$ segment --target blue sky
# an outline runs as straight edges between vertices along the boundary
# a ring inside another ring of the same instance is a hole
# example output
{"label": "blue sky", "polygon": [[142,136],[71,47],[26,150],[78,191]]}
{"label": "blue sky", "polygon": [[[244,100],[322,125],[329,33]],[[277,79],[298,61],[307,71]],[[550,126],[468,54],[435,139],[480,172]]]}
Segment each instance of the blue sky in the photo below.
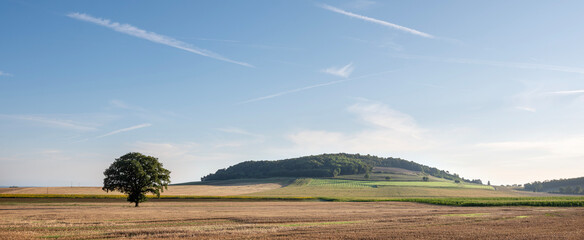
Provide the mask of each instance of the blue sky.
{"label": "blue sky", "polygon": [[1,1],[0,7],[0,185],[70,186],[100,186],[104,171],[117,157],[135,150],[156,157],[172,172],[172,182],[194,181],[207,174],[245,160],[273,160],[314,154],[344,152],[403,158],[497,184],[510,184],[557,178],[581,177],[584,164],[584,60],[583,1],[564,1],[560,5],[550,1],[348,1],[174,1],[170,3],[157,1]]}

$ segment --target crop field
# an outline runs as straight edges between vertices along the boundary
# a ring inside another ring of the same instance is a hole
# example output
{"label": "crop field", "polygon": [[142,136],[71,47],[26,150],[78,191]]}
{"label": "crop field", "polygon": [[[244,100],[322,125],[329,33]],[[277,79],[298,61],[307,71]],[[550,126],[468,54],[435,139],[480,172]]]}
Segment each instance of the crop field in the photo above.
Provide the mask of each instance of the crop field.
{"label": "crop field", "polygon": [[[172,199],[182,198],[187,199],[227,199],[260,200],[332,199],[336,201],[372,201],[411,198],[487,198],[553,196],[549,194],[533,193],[521,191],[516,191],[506,188],[472,184],[458,184],[451,181],[428,182],[404,181],[363,181],[340,179],[317,179],[305,178],[301,179],[284,178],[280,179],[261,179],[235,180],[190,183],[186,185],[173,185],[161,194],[161,198]],[[106,193],[98,187],[39,187],[35,188],[6,188],[0,193],[0,197],[75,198],[125,198],[121,193],[117,192]]]}
{"label": "crop field", "polygon": [[388,186],[413,187],[422,187],[445,188],[467,188],[480,189],[495,190],[492,186],[481,185],[477,184],[459,183],[441,181],[440,182],[420,181],[359,181],[336,179],[311,179],[307,185],[308,186],[320,186],[336,188],[376,188]]}
{"label": "crop field", "polygon": [[490,186],[471,184],[460,184],[442,181],[438,182],[390,181],[360,181],[340,179],[298,179],[293,183],[281,188],[248,194],[250,196],[283,196],[290,197],[294,196],[311,197],[352,198],[401,198],[424,197],[432,198],[439,197],[509,197],[532,196],[535,194],[527,192],[521,192],[499,187],[497,190]]}
{"label": "crop field", "polygon": [[[423,174],[423,173],[399,168],[379,167],[374,167],[371,172],[369,180],[375,180],[384,181],[386,177],[390,177],[392,181],[421,181],[424,176],[428,177],[432,181],[450,181],[445,179]],[[334,178],[338,179],[359,180],[367,180],[364,178],[364,174],[357,174],[353,175],[340,175]]]}
{"label": "crop field", "polygon": [[454,207],[402,202],[267,202],[243,202],[239,201],[213,202],[182,200],[152,200],[136,208],[120,199],[12,199],[0,198],[0,239],[175,239],[325,239],[362,238],[375,239],[448,239],[458,238],[471,239],[581,239],[584,234],[584,208],[534,207]]}

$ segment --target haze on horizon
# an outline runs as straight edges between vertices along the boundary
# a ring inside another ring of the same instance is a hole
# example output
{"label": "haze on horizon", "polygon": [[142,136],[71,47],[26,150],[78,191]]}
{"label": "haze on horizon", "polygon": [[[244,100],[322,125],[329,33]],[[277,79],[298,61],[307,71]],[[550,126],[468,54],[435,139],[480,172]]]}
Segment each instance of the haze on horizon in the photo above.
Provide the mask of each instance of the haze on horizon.
{"label": "haze on horizon", "polygon": [[186,1],[179,2],[135,1],[130,2],[104,1],[0,1],[0,147],[0,186],[101,186],[104,170],[119,156],[134,151],[157,157],[170,170],[172,183],[194,181],[217,170],[247,160],[274,160],[325,153],[355,153],[402,158],[494,184],[522,184],[530,181],[584,176],[584,127],[584,31],[579,31],[584,20],[584,2],[575,0],[558,3],[547,1],[445,1],[435,2],[345,0],[339,1]]}

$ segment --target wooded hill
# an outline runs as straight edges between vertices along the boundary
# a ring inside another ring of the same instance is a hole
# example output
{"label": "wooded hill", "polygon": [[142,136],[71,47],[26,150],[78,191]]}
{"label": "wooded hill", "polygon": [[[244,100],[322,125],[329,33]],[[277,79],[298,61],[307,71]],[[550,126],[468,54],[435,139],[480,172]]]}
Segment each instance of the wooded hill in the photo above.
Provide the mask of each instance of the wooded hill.
{"label": "wooded hill", "polygon": [[538,181],[530,183],[524,184],[524,189],[528,191],[539,192],[546,192],[568,194],[584,194],[584,176],[579,178],[575,178],[554,180],[547,180],[542,182]]}
{"label": "wooded hill", "polygon": [[456,174],[452,174],[446,171],[398,158],[384,158],[368,155],[339,153],[337,154],[325,154],[273,161],[246,161],[229,167],[225,169],[220,169],[216,172],[208,175],[201,178],[202,181],[250,178],[289,177],[333,177],[341,175],[345,175],[364,174],[370,172],[373,167],[387,167],[400,168],[414,171],[418,171],[433,176],[453,180],[459,180],[481,184],[481,180],[468,180],[461,178]]}

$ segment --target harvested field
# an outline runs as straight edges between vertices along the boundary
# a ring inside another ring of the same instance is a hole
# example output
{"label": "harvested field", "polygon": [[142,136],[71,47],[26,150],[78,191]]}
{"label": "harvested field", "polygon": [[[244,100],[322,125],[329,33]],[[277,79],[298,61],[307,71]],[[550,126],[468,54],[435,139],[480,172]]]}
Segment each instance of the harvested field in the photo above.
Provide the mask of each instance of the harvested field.
{"label": "harvested field", "polygon": [[[276,183],[263,183],[259,184],[231,185],[190,185],[170,186],[160,195],[179,195],[202,196],[226,196],[248,194],[281,188],[283,185]],[[107,193],[100,188],[102,187],[32,187],[30,188],[7,188],[3,189],[2,194],[72,194],[95,195],[119,195],[122,193],[116,192],[111,192]]]}
{"label": "harvested field", "polygon": [[286,239],[338,239],[342,238],[375,239],[449,239],[455,238],[474,239],[581,239],[584,235],[584,208],[494,207],[453,207],[411,203],[389,202],[369,202],[365,203],[345,202],[200,202],[177,200],[160,200],[147,202],[136,208],[122,200],[102,200],[88,199],[60,201],[47,199],[0,199],[0,239],[43,238],[74,239],[103,239],[107,238],[142,239],[230,239],[253,238]]}

